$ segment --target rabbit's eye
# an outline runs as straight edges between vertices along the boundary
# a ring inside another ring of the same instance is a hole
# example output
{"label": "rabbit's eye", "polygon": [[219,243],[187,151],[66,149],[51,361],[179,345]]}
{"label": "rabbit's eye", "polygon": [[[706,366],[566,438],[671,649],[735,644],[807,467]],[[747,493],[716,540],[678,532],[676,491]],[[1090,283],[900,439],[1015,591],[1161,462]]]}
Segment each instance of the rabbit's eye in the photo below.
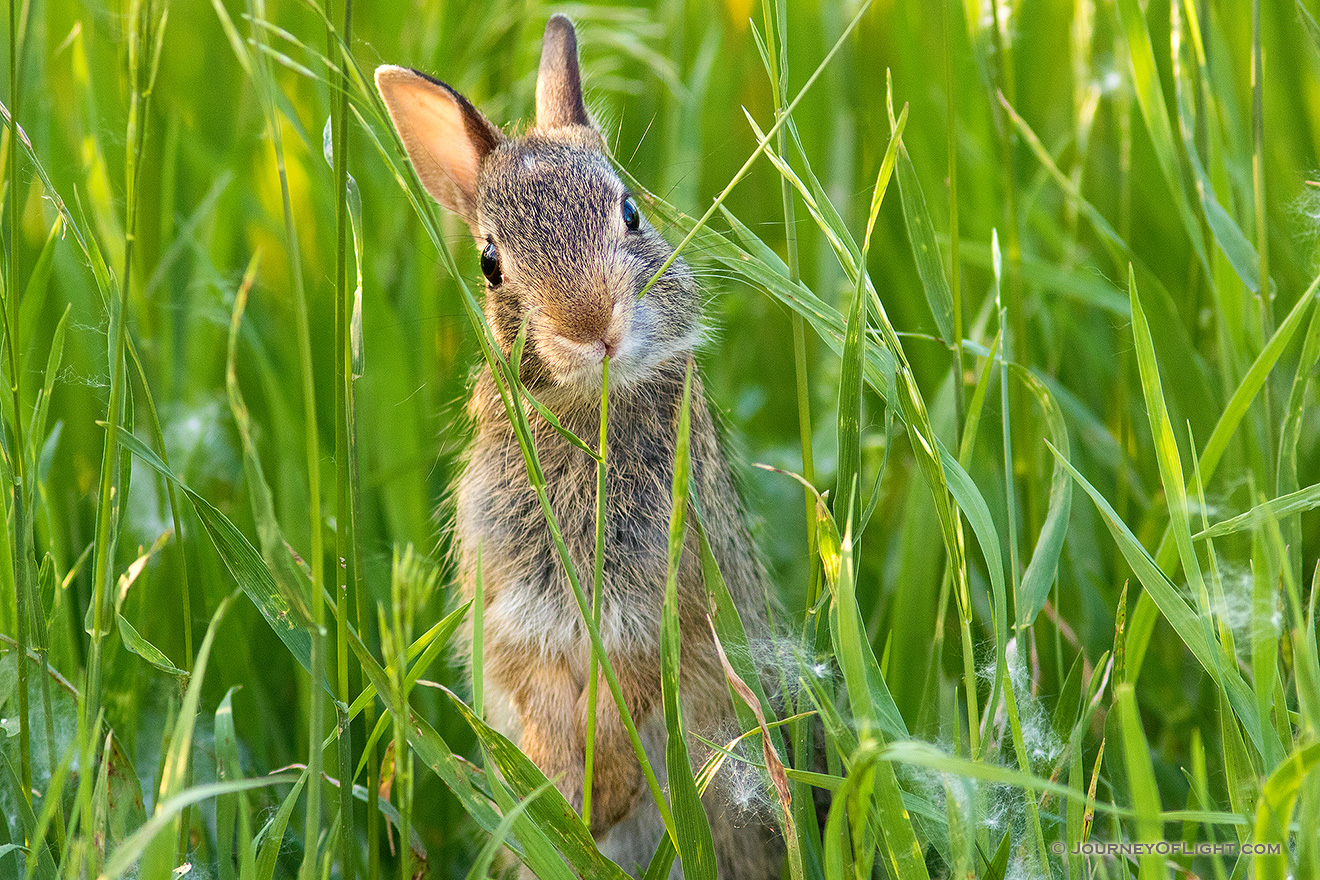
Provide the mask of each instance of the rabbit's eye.
{"label": "rabbit's eye", "polygon": [[502,275],[498,252],[493,242],[488,240],[481,252],[480,257],[481,268],[490,286],[494,287],[500,285],[502,281]]}
{"label": "rabbit's eye", "polygon": [[625,197],[622,204],[622,216],[626,226],[631,231],[638,231],[640,223],[640,214],[634,202],[631,197]]}

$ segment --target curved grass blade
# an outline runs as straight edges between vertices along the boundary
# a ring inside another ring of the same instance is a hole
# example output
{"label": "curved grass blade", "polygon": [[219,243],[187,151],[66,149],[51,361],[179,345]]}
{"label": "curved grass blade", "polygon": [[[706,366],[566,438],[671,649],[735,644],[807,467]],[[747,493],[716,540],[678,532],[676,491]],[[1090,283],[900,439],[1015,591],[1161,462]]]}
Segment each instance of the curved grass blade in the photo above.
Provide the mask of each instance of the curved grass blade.
{"label": "curved grass blade", "polygon": [[[255,880],[255,863],[248,801],[244,793],[237,792],[218,797],[216,808],[216,835],[218,868],[221,880],[235,880],[234,859],[236,853],[240,862],[237,877],[241,880]],[[218,782],[237,781],[243,779],[232,707],[232,695],[241,687],[237,685],[230,688],[222,699],[215,713],[214,737]],[[234,833],[237,827],[239,837],[235,844]]]}
{"label": "curved grass blade", "polygon": [[[54,880],[57,876],[56,866],[45,841],[36,836],[38,821],[28,798],[23,796],[22,783],[12,764],[6,749],[0,748],[0,764],[3,768],[5,778],[19,812],[20,826],[28,839],[37,842],[36,873],[43,880]],[[8,737],[0,729],[0,745],[4,745],[4,740]],[[25,859],[33,859],[30,850]]]}
{"label": "curved grass blade", "polygon": [[130,870],[152,840],[187,807],[218,796],[280,784],[293,782],[298,778],[293,774],[282,774],[274,776],[201,785],[183,791],[161,804],[152,818],[125,841],[114,853],[97,880],[116,880]]}
{"label": "curved grass blade", "polygon": [[116,426],[124,447],[175,484],[184,492],[224,563],[246,595],[251,599],[273,630],[305,670],[310,670],[310,634],[299,608],[279,586],[257,552],[232,522],[173,473],[156,454],[122,426]]}
{"label": "curved grass blade", "polygon": [[1222,653],[1207,633],[1200,618],[1189,606],[1130,530],[1104,498],[1049,442],[1045,441],[1072,477],[1091,497],[1116,543],[1148,595],[1181,639],[1227,699],[1257,748],[1263,754],[1272,754],[1268,749],[1282,750],[1272,727],[1262,728],[1252,692],[1236,669],[1223,663]]}
{"label": "curved grass blade", "polygon": [[672,496],[668,544],[668,564],[661,622],[661,676],[664,717],[667,730],[666,769],[676,833],[676,844],[684,876],[699,880],[715,880],[716,870],[713,840],[708,820],[698,792],[687,747],[679,689],[681,655],[678,598],[679,566],[687,532],[686,519],[691,472],[690,433],[693,361],[688,360],[678,424],[672,482]]}
{"label": "curved grass blade", "polygon": [[954,312],[953,297],[935,235],[934,228],[916,170],[904,145],[899,142],[897,172],[903,217],[918,272],[926,298],[940,335],[945,344],[952,347],[959,341],[954,332]]}
{"label": "curved grass blade", "polygon": [[189,674],[171,663],[168,657],[158,648],[142,636],[138,632],[123,614],[116,614],[116,623],[125,648],[161,671],[186,680]]}
{"label": "curved grass blade", "polygon": [[645,295],[650,288],[670,267],[680,254],[722,205],[728,195],[747,173],[755,161],[768,147],[770,140],[791,117],[793,112],[849,37],[857,27],[871,4],[872,0],[864,0],[854,17],[790,103],[784,109],[766,134],[759,138],[757,147],[706,212],[696,223],[663,264],[658,268],[639,293],[639,298]]}
{"label": "curved grass blade", "polygon": [[[1278,327],[1242,378],[1217,421],[1199,456],[1197,465],[1203,483],[1209,482],[1247,412],[1311,307],[1315,304],[1320,286],[1318,275],[1299,299],[1283,322]],[[1139,671],[1153,627],[1157,611],[1147,593],[1143,591],[1132,616],[1132,635],[1128,644],[1129,662],[1134,680]],[[1161,571],[1170,575],[1175,572],[1178,555],[1172,539],[1171,527],[1167,527],[1154,556]]]}
{"label": "curved grass blade", "polygon": [[[237,592],[224,598],[217,606],[197,654],[192,674],[169,739],[169,746],[162,765],[161,775],[153,817],[114,853],[106,868],[106,874],[114,876],[140,855],[142,860],[138,875],[147,878],[168,877],[176,863],[176,845],[179,835],[177,826],[184,807],[196,801],[180,802],[178,811],[170,815],[168,804],[177,799],[190,775],[193,735],[198,713],[202,685],[217,630]],[[173,827],[171,834],[143,833],[153,826],[157,832]],[[127,851],[123,858],[120,851]]]}
{"label": "curved grass blade", "polygon": [[837,437],[836,443],[837,471],[835,494],[832,504],[834,518],[843,525],[845,531],[852,529],[860,536],[853,523],[861,498],[854,499],[854,493],[860,486],[861,470],[860,423],[863,403],[862,394],[864,385],[862,369],[866,347],[866,317],[864,276],[859,273],[855,284],[845,337],[842,370],[839,387]]}
{"label": "curved grass blade", "polygon": [[[471,600],[456,608],[415,640],[408,648],[407,660],[414,661],[405,680],[405,692],[409,691],[446,647],[472,605]],[[347,711],[347,716],[350,720],[363,710],[368,702],[376,698],[377,694],[374,683],[368,681]],[[387,675],[392,671],[386,668]]]}
{"label": "curved grass blade", "polygon": [[291,790],[276,813],[252,842],[252,849],[255,854],[255,880],[273,880],[277,857],[282,848],[285,833],[307,777],[305,770],[295,781]]}
{"label": "curved grass blade", "polygon": [[1320,763],[1320,744],[1314,744],[1293,753],[1273,771],[1263,787],[1257,807],[1253,836],[1256,843],[1279,845],[1278,854],[1258,853],[1253,858],[1254,875],[1261,880],[1284,880],[1289,876],[1288,857],[1290,842],[1290,824],[1302,785]]}
{"label": "curved grass blade", "polygon": [[1203,540],[1212,539],[1243,531],[1259,524],[1263,515],[1267,513],[1272,517],[1280,518],[1320,507],[1320,482],[1292,493],[1262,502],[1243,513],[1218,523],[1193,535],[1193,540]]}
{"label": "curved grass blade", "polygon": [[[1017,625],[1020,630],[1031,626],[1041,610],[1058,575],[1058,568],[1067,531],[1072,499],[1072,483],[1065,469],[1056,460],[1050,484],[1048,510],[1031,559],[1022,577],[1016,604]],[[1043,383],[1030,372],[1014,363],[1009,371],[1023,382],[1036,399],[1045,417],[1045,425],[1053,442],[1064,458],[1071,458],[1067,426],[1058,404]]]}
{"label": "curved grass blade", "polygon": [[[872,801],[865,811],[874,809],[876,818],[884,832],[879,841],[889,873],[900,880],[923,880],[929,876],[911,819],[902,801],[901,791],[891,761],[874,759],[875,748],[884,749],[886,742],[872,696],[872,681],[883,679],[861,622],[855,591],[855,565],[850,531],[845,531],[841,542],[839,576],[835,585],[830,627],[836,655],[842,669],[853,718],[861,725],[862,754],[872,756],[849,769],[854,773],[870,768],[873,772],[870,791],[863,800]],[[826,852],[830,849],[827,831]]]}
{"label": "curved grass blade", "polygon": [[1187,197],[1174,138],[1145,19],[1137,0],[1117,0],[1119,20],[1124,38],[1121,42],[1128,56],[1136,97],[1162,173],[1189,239],[1207,275],[1213,275],[1207,256],[1201,228],[1194,215]]}
{"label": "curved grass blade", "polygon": [[1192,542],[1185,481],[1179,452],[1166,406],[1149,326],[1137,294],[1135,274],[1129,266],[1129,288],[1133,335],[1142,389],[1170,517],[1170,529],[1181,559],[1183,567],[1193,589],[1198,595],[1204,591],[1205,584]]}
{"label": "curved grass blade", "polygon": [[554,785],[548,780],[524,798],[505,814],[474,862],[467,875],[467,880],[483,880],[488,876],[492,863],[516,822],[530,804]]}
{"label": "curved grass blade", "polygon": [[[586,876],[623,880],[625,875],[611,862],[600,854],[580,818],[558,789],[551,787],[534,799],[527,807],[527,819],[534,822],[564,856]],[[481,743],[495,763],[505,784],[521,799],[541,790],[547,780],[543,772],[518,749],[516,745],[482,720],[467,705],[448,689],[441,688],[459,714],[472,728]],[[498,823],[492,823],[492,834],[498,827]]]}

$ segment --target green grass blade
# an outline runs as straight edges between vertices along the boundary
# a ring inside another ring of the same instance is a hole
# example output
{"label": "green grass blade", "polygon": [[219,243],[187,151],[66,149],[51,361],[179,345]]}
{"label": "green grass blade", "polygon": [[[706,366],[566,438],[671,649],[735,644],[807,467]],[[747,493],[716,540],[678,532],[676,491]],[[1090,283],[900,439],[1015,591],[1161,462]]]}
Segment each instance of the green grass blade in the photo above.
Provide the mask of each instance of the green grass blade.
{"label": "green grass blade", "polygon": [[861,466],[860,438],[864,380],[862,375],[866,346],[866,308],[864,276],[858,273],[845,335],[842,370],[839,388],[836,451],[836,486],[832,507],[835,520],[842,523],[845,532],[852,528],[860,541],[860,531],[853,519],[860,514],[861,499],[853,494],[860,496]]}
{"label": "green grass blade", "polygon": [[246,595],[251,599],[276,634],[305,669],[310,670],[310,636],[300,598],[282,590],[257,552],[232,522],[175,475],[154,452],[121,426],[118,430],[124,447],[178,486],[189,500],[224,563]]}
{"label": "green grass blade", "polygon": [[[1032,557],[1023,574],[1016,603],[1017,627],[1022,629],[1030,626],[1043,607],[1059,573],[1059,565],[1068,529],[1072,498],[1072,482],[1065,469],[1056,461],[1050,483],[1048,509]],[[1066,460],[1071,457],[1067,425],[1060,407],[1043,383],[1028,371],[1014,364],[1009,371],[1023,383],[1035,398],[1045,417],[1045,425],[1052,442]]]}
{"label": "green grass blade", "polygon": [[126,617],[121,614],[115,614],[116,623],[125,648],[161,671],[173,676],[185,679],[190,674],[175,666],[161,650],[140,635]]}
{"label": "green grass blade", "polygon": [[678,601],[679,566],[687,532],[688,491],[691,477],[690,434],[693,362],[689,360],[679,415],[673,472],[666,583],[661,618],[661,677],[665,724],[667,729],[666,758],[667,777],[676,832],[676,844],[684,875],[699,880],[715,880],[716,870],[713,840],[708,820],[698,792],[688,752],[679,690],[681,655]]}
{"label": "green grass blade", "polygon": [[1253,838],[1256,843],[1277,845],[1280,849],[1278,854],[1257,853],[1253,858],[1254,875],[1262,880],[1282,880],[1289,876],[1290,825],[1302,785],[1320,763],[1320,744],[1314,744],[1294,752],[1271,773],[1262,790],[1256,812]]}
{"label": "green grass blade", "polygon": [[1177,634],[1228,700],[1237,716],[1241,719],[1254,744],[1265,755],[1282,749],[1271,727],[1262,727],[1251,691],[1236,669],[1223,665],[1221,653],[1208,634],[1199,616],[1194,612],[1102,495],[1069,463],[1054,450],[1056,457],[1093,500],[1116,544],[1148,594]]}
{"label": "green grass blade", "polygon": [[945,273],[943,260],[937,244],[933,225],[917,173],[905,146],[899,144],[897,172],[903,217],[919,276],[933,317],[942,340],[951,347],[958,342],[954,329],[954,312],[953,295]]}
{"label": "green grass blade", "polygon": [[[160,781],[155,800],[156,806],[152,818],[116,851],[107,864],[105,875],[114,877],[140,856],[142,860],[138,875],[147,878],[168,878],[176,865],[177,823],[185,807],[197,801],[189,800],[179,803],[178,810],[171,814],[170,802],[179,800],[191,772],[192,744],[206,668],[218,628],[237,593],[225,597],[217,607],[198,652],[192,674],[169,739],[169,747],[163,762]],[[158,834],[172,826],[173,834]]]}
{"label": "green grass blade", "polygon": [[493,862],[516,823],[530,804],[546,791],[553,787],[553,782],[548,780],[541,787],[529,794],[503,816],[500,823],[484,845],[466,876],[467,880],[484,880],[488,875]]}
{"label": "green grass blade", "polygon": [[1207,274],[1211,272],[1200,225],[1195,218],[1187,198],[1184,179],[1155,60],[1145,20],[1137,0],[1117,0],[1124,49],[1127,55],[1138,104],[1152,142],[1160,169],[1192,246]]}
{"label": "green grass blade", "polygon": [[[872,682],[882,677],[861,623],[855,592],[855,565],[850,532],[845,531],[840,548],[841,558],[831,614],[831,632],[835,645],[835,654],[842,669],[852,716],[861,725],[860,736],[863,741],[870,737],[869,758],[852,770],[859,773],[873,760],[876,817],[884,831],[881,842],[886,868],[899,880],[928,877],[925,861],[909,816],[902,802],[901,793],[893,767],[888,761],[875,759],[875,749],[884,747],[886,743],[872,693]],[[828,854],[833,839],[827,828],[825,849]]]}
{"label": "green grass blade", "polygon": [[277,858],[284,844],[284,835],[306,781],[307,776],[305,772],[295,780],[291,790],[271,819],[252,843],[252,848],[255,853],[255,880],[273,880]]}
{"label": "green grass blade", "polygon": [[[600,854],[577,813],[558,790],[552,787],[536,797],[526,808],[527,816],[553,843],[555,848],[586,876],[624,878],[622,872]],[[452,692],[445,691],[454,709],[471,727],[499,771],[504,782],[520,800],[528,798],[532,793],[541,791],[547,780],[543,772],[509,740],[481,719]],[[494,822],[490,830],[493,834],[499,827]]]}
{"label": "green grass blade", "polygon": [[[1122,684],[1118,686],[1116,698],[1129,791],[1136,814],[1137,837],[1141,842],[1152,845],[1164,839],[1160,800],[1150,756],[1150,750],[1137,713],[1135,692],[1131,684]],[[1167,876],[1163,857],[1152,851],[1139,856],[1139,880],[1154,880]]]}
{"label": "green grass blade", "polygon": [[[186,807],[223,795],[293,782],[298,778],[293,774],[280,774],[271,776],[196,786],[182,791],[160,805],[150,820],[130,836],[114,853],[97,880],[115,880],[130,871],[149,845],[171,822],[175,821]],[[171,875],[167,869],[166,876]]]}
{"label": "green grass blade", "polygon": [[[0,763],[3,767],[5,780],[17,806],[20,827],[23,831],[27,840],[36,843],[36,873],[43,880],[54,880],[57,876],[55,863],[44,840],[36,836],[38,821],[29,799],[23,796],[22,783],[6,751],[0,749]],[[29,850],[24,860],[34,859]],[[7,739],[7,735],[0,739],[1,744]]]}
{"label": "green grass blade", "polygon": [[1259,524],[1266,513],[1275,518],[1281,518],[1294,514],[1320,507],[1320,482],[1292,493],[1262,502],[1243,513],[1220,522],[1193,535],[1193,540],[1208,540],[1243,531]]}
{"label": "green grass blade", "polygon": [[755,161],[766,149],[770,140],[789,119],[796,108],[861,21],[863,16],[871,4],[871,0],[865,0],[849,24],[791,102],[787,105],[766,134],[760,137],[757,147],[706,212],[696,223],[661,266],[657,269],[639,293],[639,298],[645,295],[648,290],[670,267],[684,249],[721,206],[731,191],[745,176]]}
{"label": "green grass blade", "polygon": [[1135,274],[1129,266],[1129,288],[1133,333],[1141,385],[1170,517],[1169,527],[1180,556],[1184,570],[1194,592],[1199,595],[1206,589],[1192,540],[1185,481],[1179,451],[1166,406],[1149,326],[1137,294]]}
{"label": "green grass blade", "polygon": [[[255,880],[255,861],[252,843],[251,818],[245,793],[238,792],[217,798],[216,813],[216,835],[218,868],[221,880]],[[217,780],[223,782],[242,780],[244,777],[239,756],[239,741],[234,725],[232,698],[238,686],[228,689],[216,710],[214,732],[217,769]],[[239,866],[236,876],[234,860],[237,853]],[[233,838],[236,830],[239,839]]]}
{"label": "green grass blade", "polygon": [[[1198,458],[1197,465],[1203,481],[1210,481],[1252,404],[1274,367],[1317,299],[1317,292],[1320,288],[1320,277],[1316,277],[1291,310],[1244,375],[1219,417]],[[1139,672],[1156,613],[1152,600],[1143,592],[1133,616],[1133,634],[1144,633],[1128,646],[1134,674]],[[1175,563],[1179,559],[1169,526],[1165,531],[1155,555],[1161,570],[1167,574],[1175,571]]]}

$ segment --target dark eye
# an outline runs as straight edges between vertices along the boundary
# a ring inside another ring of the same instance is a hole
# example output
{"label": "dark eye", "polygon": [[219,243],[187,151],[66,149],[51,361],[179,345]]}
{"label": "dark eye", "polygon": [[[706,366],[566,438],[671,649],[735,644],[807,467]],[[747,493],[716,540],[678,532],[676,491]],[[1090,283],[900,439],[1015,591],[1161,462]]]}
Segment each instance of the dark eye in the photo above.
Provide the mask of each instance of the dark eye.
{"label": "dark eye", "polygon": [[622,216],[626,226],[631,231],[638,231],[640,223],[640,214],[634,202],[631,197],[625,197],[622,204]]}
{"label": "dark eye", "polygon": [[488,239],[480,254],[481,269],[491,287],[499,286],[502,281],[502,275],[498,252],[493,242]]}

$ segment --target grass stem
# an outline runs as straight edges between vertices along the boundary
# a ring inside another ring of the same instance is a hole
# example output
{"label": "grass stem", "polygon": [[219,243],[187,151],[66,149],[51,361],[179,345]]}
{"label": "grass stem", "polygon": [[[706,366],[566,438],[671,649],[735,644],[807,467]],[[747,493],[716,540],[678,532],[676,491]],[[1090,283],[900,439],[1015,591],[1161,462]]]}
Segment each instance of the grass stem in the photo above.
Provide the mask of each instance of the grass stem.
{"label": "grass stem", "polygon": [[[595,627],[600,628],[604,585],[605,540],[607,514],[608,412],[609,382],[609,356],[602,360],[602,386],[600,407],[596,494],[596,511],[592,601],[591,614]],[[583,823],[590,829],[595,737],[597,713],[599,659],[593,646],[588,673],[587,696],[587,712],[584,747],[584,770],[582,812]]]}

